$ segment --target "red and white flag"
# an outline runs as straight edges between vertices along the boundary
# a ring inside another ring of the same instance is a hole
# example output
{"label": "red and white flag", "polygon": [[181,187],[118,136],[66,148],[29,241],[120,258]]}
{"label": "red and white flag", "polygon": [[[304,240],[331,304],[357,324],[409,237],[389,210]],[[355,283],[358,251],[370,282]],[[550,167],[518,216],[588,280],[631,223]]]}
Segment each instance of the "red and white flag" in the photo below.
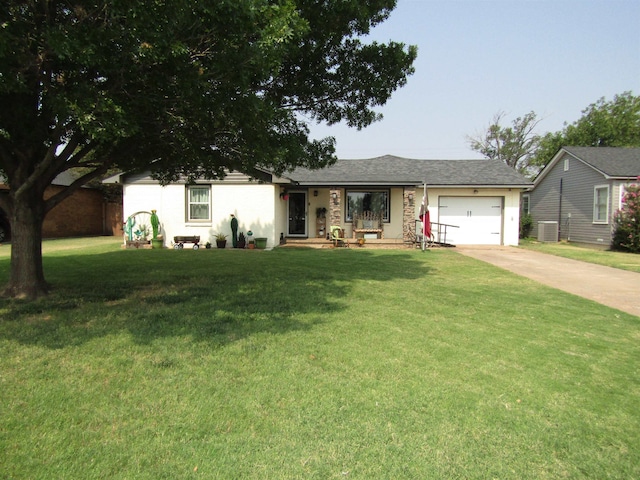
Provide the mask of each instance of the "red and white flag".
{"label": "red and white flag", "polygon": [[424,191],[424,195],[422,201],[419,214],[419,218],[422,223],[422,232],[426,239],[430,239],[432,234],[431,229],[430,215],[429,211],[428,196],[426,185],[425,184]]}

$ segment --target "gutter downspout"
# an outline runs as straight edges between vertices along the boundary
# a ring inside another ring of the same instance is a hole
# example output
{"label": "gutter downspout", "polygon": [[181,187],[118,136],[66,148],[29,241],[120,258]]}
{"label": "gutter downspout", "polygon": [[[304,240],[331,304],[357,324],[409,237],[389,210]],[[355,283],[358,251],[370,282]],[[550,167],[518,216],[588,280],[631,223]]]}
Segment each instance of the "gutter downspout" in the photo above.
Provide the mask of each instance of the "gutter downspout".
{"label": "gutter downspout", "polygon": [[562,219],[562,207],[563,185],[563,178],[561,178],[560,181],[559,203],[558,218],[558,241],[562,240],[561,239]]}

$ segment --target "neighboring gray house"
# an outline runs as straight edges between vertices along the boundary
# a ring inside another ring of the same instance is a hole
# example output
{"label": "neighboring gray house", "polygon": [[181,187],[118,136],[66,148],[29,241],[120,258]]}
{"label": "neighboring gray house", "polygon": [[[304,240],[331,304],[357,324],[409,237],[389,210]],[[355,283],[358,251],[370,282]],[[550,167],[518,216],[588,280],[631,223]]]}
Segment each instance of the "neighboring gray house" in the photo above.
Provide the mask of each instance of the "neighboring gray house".
{"label": "neighboring gray house", "polygon": [[620,208],[625,186],[635,182],[640,174],[640,148],[592,147],[563,147],[559,151],[535,179],[533,189],[523,195],[523,212],[532,214],[533,222],[532,236],[545,241],[554,241],[563,240],[586,243],[610,245],[613,231],[613,215]]}

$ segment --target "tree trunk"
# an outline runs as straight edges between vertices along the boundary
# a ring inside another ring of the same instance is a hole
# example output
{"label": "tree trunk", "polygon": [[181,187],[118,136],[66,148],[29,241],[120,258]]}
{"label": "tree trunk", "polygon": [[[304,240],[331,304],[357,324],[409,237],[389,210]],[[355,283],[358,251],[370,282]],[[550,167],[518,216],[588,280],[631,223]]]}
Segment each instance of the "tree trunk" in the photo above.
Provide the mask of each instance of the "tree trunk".
{"label": "tree trunk", "polygon": [[4,295],[12,297],[27,299],[34,299],[47,293],[49,288],[44,278],[42,258],[42,228],[44,217],[44,201],[41,196],[31,194],[26,200],[23,196],[18,202],[14,198],[12,211],[10,212],[12,234],[11,249],[11,265],[10,280]]}

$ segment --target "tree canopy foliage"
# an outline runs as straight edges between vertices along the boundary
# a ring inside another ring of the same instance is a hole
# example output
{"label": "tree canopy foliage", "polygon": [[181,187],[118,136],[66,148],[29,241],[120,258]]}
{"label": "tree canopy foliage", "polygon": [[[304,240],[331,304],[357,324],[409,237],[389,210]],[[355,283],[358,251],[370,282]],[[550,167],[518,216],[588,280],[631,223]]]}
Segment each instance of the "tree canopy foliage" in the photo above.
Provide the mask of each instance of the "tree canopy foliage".
{"label": "tree canopy foliage", "polygon": [[540,139],[540,143],[532,161],[535,166],[542,167],[548,163],[562,146],[620,147],[640,147],[640,96],[635,96],[630,92],[625,92],[619,95],[615,95],[612,100],[608,101],[603,97],[582,111],[582,117],[571,124],[565,124],[563,130],[545,135]]}
{"label": "tree canopy foliage", "polygon": [[505,112],[497,112],[486,132],[472,137],[468,136],[467,139],[471,148],[490,159],[497,159],[502,161],[519,172],[526,175],[529,171],[531,160],[538,147],[540,137],[535,133],[535,129],[539,122],[535,113],[532,111],[513,120],[511,126],[503,127],[501,123],[505,116]]}
{"label": "tree canopy foliage", "polygon": [[533,111],[514,120],[510,126],[501,126],[505,115],[502,111],[495,115],[490,125],[484,133],[467,137],[470,148],[489,158],[501,160],[524,175],[533,176],[552,159],[562,146],[622,147],[640,147],[640,97],[629,92],[625,92],[608,101],[603,97],[582,111],[582,117],[571,124],[565,124],[563,130],[540,135],[534,132],[540,121]]}
{"label": "tree canopy foliage", "polygon": [[[391,13],[396,0],[100,0],[95,2],[54,0],[6,0],[0,13],[0,168],[11,192],[0,197],[0,205],[9,215],[13,231],[12,268],[8,294],[31,297],[46,291],[41,262],[41,226],[46,212],[79,187],[114,167],[123,170],[150,168],[166,183],[181,176],[215,178],[229,168],[247,172],[257,166],[280,172],[299,166],[318,168],[334,161],[334,139],[310,140],[306,121],[341,122],[360,129],[381,118],[374,108],[383,105],[412,72],[417,48],[394,42],[365,44],[361,38]],[[82,174],[69,189],[44,201],[44,190],[59,173],[79,167]]]}

